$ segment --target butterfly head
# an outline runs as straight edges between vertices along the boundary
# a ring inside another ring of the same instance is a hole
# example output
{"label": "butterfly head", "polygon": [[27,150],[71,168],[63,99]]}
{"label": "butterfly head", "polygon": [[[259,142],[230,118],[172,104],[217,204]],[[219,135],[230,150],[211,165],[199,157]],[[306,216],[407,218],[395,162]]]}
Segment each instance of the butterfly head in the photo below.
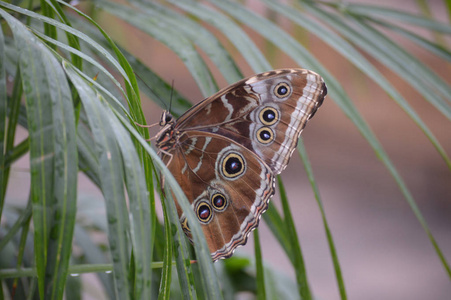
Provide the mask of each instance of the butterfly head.
{"label": "butterfly head", "polygon": [[156,140],[157,146],[160,150],[167,151],[173,147],[177,140],[177,136],[174,131],[175,120],[168,110],[165,110],[162,114],[159,124],[162,128],[158,134],[157,133]]}
{"label": "butterfly head", "polygon": [[166,126],[168,124],[173,124],[175,122],[174,119],[174,118],[168,110],[165,110],[162,114],[159,124],[162,127]]}

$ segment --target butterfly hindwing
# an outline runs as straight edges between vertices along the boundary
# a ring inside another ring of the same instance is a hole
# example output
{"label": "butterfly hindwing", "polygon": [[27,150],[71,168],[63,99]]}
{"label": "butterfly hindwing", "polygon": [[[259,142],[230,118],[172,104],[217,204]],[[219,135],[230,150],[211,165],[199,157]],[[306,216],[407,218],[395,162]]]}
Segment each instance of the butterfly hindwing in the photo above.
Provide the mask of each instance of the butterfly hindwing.
{"label": "butterfly hindwing", "polygon": [[[244,244],[250,231],[257,226],[261,215],[266,210],[268,202],[274,191],[274,175],[264,162],[245,148],[226,138],[199,131],[184,132],[180,137],[179,145],[168,167],[184,191],[203,229],[208,244],[214,259],[230,256],[238,245]],[[189,225],[186,221],[179,206],[178,208],[181,217],[182,227],[190,238]]]}

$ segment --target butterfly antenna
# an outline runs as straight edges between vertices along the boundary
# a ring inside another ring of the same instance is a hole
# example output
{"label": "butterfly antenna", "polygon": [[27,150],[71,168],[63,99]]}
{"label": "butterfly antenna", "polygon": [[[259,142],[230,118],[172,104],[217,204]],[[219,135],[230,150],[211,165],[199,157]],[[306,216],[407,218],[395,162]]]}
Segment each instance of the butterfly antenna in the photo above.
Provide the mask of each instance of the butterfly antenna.
{"label": "butterfly antenna", "polygon": [[170,101],[169,112],[171,112],[172,103],[173,97],[172,99],[173,95],[174,85],[174,80],[173,78],[171,85]]}
{"label": "butterfly antenna", "polygon": [[[160,103],[164,106],[165,110],[167,110],[167,106],[166,104],[157,94],[141,77],[135,72],[134,73],[140,80],[151,92]],[[171,91],[171,96],[172,94],[172,89]]]}

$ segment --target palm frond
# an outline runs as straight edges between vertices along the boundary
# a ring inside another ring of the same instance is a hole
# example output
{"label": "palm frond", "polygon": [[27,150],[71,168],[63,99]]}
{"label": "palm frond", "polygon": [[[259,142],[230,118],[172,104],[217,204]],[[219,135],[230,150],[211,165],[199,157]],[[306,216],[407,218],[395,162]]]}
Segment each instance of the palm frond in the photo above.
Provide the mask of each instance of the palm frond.
{"label": "palm frond", "polygon": [[[239,80],[251,69],[256,73],[270,70],[286,62],[314,70],[326,80],[329,96],[360,133],[393,180],[429,239],[450,279],[451,271],[447,258],[432,232],[406,180],[359,108],[359,103],[343,85],[341,76],[335,76],[308,45],[308,38],[321,40],[323,46],[356,68],[356,74],[374,82],[395,102],[429,142],[446,170],[451,170],[448,145],[431,127],[423,112],[397,89],[399,85],[388,78],[387,70],[419,94],[446,123],[451,119],[451,89],[448,78],[422,60],[405,45],[414,44],[445,65],[451,61],[451,51],[447,45],[451,26],[435,19],[426,8],[426,16],[374,5],[316,1],[257,1],[254,8],[248,2],[175,0],[164,2],[93,0],[75,7],[62,0],[47,0],[32,9],[0,1],[0,136],[0,217],[0,277],[3,297],[54,299],[81,299],[86,291],[83,283],[76,274],[97,273],[101,287],[100,292],[108,298],[127,299],[171,299],[175,295],[188,299],[231,299],[243,291],[252,293],[258,298],[313,299],[316,292],[307,268],[309,257],[301,247],[296,215],[282,179],[278,179],[282,211],[272,202],[263,218],[294,271],[295,277],[288,280],[266,264],[268,258],[261,232],[255,234],[255,263],[240,256],[213,264],[202,230],[182,189],[148,142],[150,133],[136,124],[146,124],[143,108],[149,98],[178,117],[191,106],[182,87],[174,90],[160,68],[146,64],[120,34],[102,25],[104,15],[172,53],[180,60],[164,62],[168,68],[178,65],[190,74],[204,98],[216,92],[222,79],[229,83]],[[310,163],[304,143],[300,141],[298,151],[318,205],[341,299],[346,299],[352,280],[346,282],[343,270],[347,268],[339,259],[340,248],[332,237],[333,225],[326,217],[327,203],[313,174],[314,163]],[[29,197],[18,204],[6,193],[15,185],[11,170],[28,153],[30,183]],[[176,197],[189,222],[194,241],[193,248],[189,245],[181,227],[172,194]],[[84,198],[84,184],[86,180],[102,193],[102,201]],[[429,32],[430,37],[417,32],[416,28]],[[162,214],[158,213],[158,198],[161,202]],[[161,186],[160,175],[165,177],[165,186]],[[93,238],[98,232],[102,237],[100,241]],[[296,32],[302,32],[304,39],[297,37]]]}

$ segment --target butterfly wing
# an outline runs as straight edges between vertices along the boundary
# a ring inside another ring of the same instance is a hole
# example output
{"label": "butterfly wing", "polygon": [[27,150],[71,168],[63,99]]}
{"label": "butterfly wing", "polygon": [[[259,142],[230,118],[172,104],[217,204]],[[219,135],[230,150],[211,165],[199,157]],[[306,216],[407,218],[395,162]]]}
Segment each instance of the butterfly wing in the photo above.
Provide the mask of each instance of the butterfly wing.
{"label": "butterfly wing", "polygon": [[303,128],[322,103],[327,93],[327,89],[321,76],[311,71],[303,69],[281,69],[260,74],[243,80],[225,89],[206,99],[183,115],[177,120],[176,129],[182,132],[194,130],[208,132],[227,137],[239,143],[262,158],[275,174],[279,174],[287,165]]}
{"label": "butterfly wing", "polygon": [[[270,198],[274,193],[274,176],[272,172],[262,160],[248,149],[225,137],[200,131],[186,131],[180,137],[177,149],[172,153],[171,163],[167,166],[184,191],[203,229],[208,244],[214,260],[231,256],[237,246],[245,244],[249,233],[257,226],[262,213],[266,210]],[[182,228],[191,240],[189,225],[181,209],[177,203],[178,212],[181,217]]]}
{"label": "butterfly wing", "polygon": [[[257,226],[262,213],[266,210],[268,202],[274,191],[274,176],[285,168],[297,142],[299,136],[306,123],[314,114],[328,93],[322,77],[312,71],[301,69],[282,69],[256,75],[236,83],[199,103],[180,117],[162,140],[171,140],[171,146],[164,148],[163,158],[174,176],[184,191],[202,227],[214,260],[230,256],[238,245],[245,244],[250,231]],[[177,203],[177,208],[185,233],[190,237],[189,225]]]}

